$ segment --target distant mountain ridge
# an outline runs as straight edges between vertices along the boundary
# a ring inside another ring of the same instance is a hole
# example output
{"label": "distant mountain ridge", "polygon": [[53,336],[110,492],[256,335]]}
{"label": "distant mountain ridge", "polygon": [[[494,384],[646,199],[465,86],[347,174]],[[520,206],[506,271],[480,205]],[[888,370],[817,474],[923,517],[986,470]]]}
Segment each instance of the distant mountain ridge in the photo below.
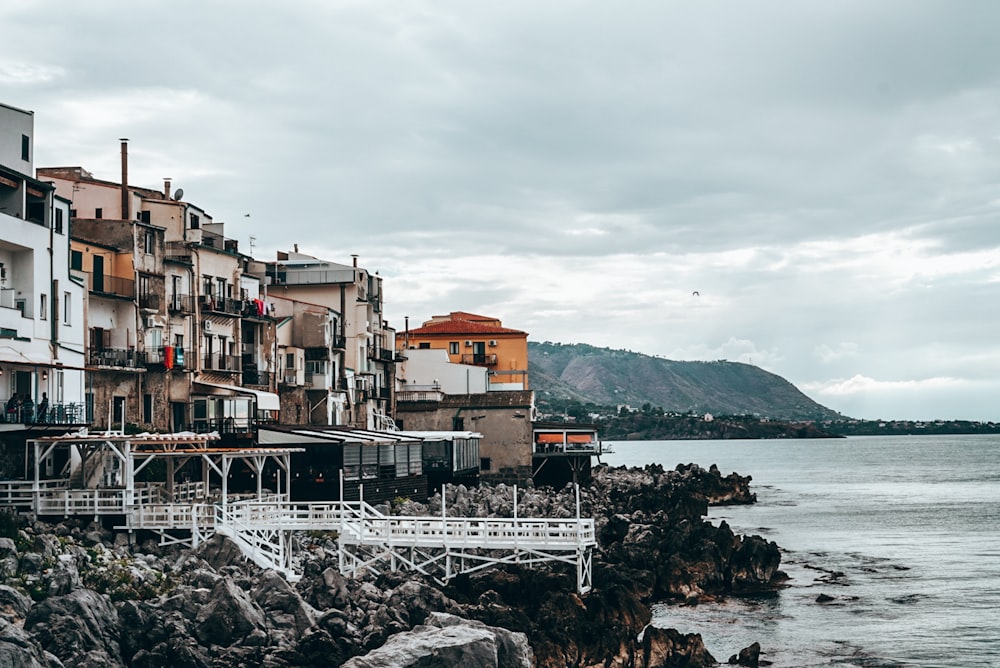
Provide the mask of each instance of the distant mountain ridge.
{"label": "distant mountain ridge", "polygon": [[845,419],[842,415],[812,400],[783,378],[748,364],[726,361],[674,361],[623,350],[616,350],[583,344],[539,343],[528,341],[530,383],[541,407],[546,403],[563,404],[569,401],[609,406],[628,404],[636,409],[647,403],[670,412],[710,413],[720,415],[736,415],[749,414],[781,420],[806,420]]}

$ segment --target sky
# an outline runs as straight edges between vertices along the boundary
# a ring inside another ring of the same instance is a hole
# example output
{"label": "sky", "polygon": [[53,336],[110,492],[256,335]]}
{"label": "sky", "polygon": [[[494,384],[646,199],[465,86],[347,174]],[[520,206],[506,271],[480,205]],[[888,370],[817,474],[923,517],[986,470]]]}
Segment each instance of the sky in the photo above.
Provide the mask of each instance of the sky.
{"label": "sky", "polygon": [[0,5],[0,103],[35,112],[35,167],[81,165],[100,179],[120,181],[120,137],[129,138],[129,182],[160,189],[166,176],[258,259],[291,249],[346,264],[352,254],[384,279],[386,317],[398,329],[458,309],[497,317],[537,341],[592,344],[679,360],[729,360],[749,363],[784,377],[822,405],[856,418],[1000,420],[1000,44],[1000,3],[991,0],[685,1],[360,0],[168,2],[34,0]]}

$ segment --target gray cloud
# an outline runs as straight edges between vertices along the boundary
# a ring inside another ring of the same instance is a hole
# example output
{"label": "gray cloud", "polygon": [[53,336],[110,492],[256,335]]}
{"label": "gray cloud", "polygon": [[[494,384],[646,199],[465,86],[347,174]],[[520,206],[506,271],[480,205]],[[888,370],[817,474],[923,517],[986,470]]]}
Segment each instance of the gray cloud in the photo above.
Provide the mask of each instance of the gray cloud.
{"label": "gray cloud", "polygon": [[996,407],[968,399],[1000,373],[994,304],[1000,283],[1000,155],[1000,46],[994,38],[1000,4],[936,2],[634,2],[623,5],[564,0],[542,3],[407,2],[145,3],[140,7],[117,0],[75,5],[41,0],[0,7],[6,37],[0,49],[0,101],[36,111],[37,165],[82,164],[101,178],[118,179],[118,137],[129,136],[132,182],[159,188],[167,175],[246,247],[251,234],[262,257],[297,242],[303,251],[345,262],[352,252],[387,278],[387,312],[397,327],[452,309],[494,313],[537,340],[586,341],[667,356],[752,361],[789,378],[838,411],[872,417],[1000,417]]}

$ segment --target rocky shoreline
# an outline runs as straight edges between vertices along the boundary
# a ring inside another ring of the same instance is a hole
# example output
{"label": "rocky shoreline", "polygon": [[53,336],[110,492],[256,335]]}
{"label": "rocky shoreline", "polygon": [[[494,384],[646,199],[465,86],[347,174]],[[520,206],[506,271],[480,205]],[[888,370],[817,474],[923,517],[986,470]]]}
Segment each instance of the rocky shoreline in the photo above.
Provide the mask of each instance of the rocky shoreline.
{"label": "rocky shoreline", "polygon": [[[581,515],[595,517],[598,540],[593,562],[593,591],[582,597],[575,592],[575,573],[566,565],[495,568],[457,577],[444,587],[411,572],[347,579],[340,574],[333,535],[305,535],[299,555],[302,580],[293,584],[244,560],[237,548],[219,535],[195,550],[160,547],[150,540],[130,547],[123,536],[72,520],[51,526],[37,521],[19,528],[14,537],[0,538],[0,666],[59,666],[346,666],[353,668],[404,666],[600,667],[635,668],[717,665],[698,635],[649,627],[652,603],[665,600],[688,606],[710,598],[773,592],[782,580],[778,546],[757,536],[736,536],[724,522],[718,528],[703,520],[709,504],[755,502],[747,477],[686,464],[669,471],[653,464],[642,469],[596,467],[591,485],[580,490]],[[510,487],[448,488],[445,502],[449,515],[511,515],[514,495]],[[518,513],[522,516],[571,517],[576,513],[574,489],[518,491]],[[424,505],[403,501],[390,510],[402,514],[440,514],[439,495]],[[756,666],[757,658],[752,646],[730,661]]]}

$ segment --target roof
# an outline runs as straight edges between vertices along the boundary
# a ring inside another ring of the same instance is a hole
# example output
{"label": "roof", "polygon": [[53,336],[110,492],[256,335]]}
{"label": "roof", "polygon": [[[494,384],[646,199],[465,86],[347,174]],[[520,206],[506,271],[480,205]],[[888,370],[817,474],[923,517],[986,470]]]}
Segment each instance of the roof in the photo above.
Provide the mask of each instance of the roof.
{"label": "roof", "polygon": [[479,408],[483,409],[494,408],[521,408],[526,409],[531,408],[533,391],[528,390],[520,391],[496,391],[476,394],[456,395],[445,395],[438,404],[441,408]]}
{"label": "roof", "polygon": [[258,429],[258,443],[267,445],[284,444],[335,443],[345,443],[369,445],[386,445],[398,443],[412,443],[419,442],[419,438],[400,432],[383,432],[339,426],[315,425],[260,425]]}
{"label": "roof", "polygon": [[408,335],[413,336],[456,335],[497,335],[510,334],[527,336],[526,332],[514,329],[489,325],[478,322],[463,320],[453,320],[427,324],[419,328],[409,330]]}

